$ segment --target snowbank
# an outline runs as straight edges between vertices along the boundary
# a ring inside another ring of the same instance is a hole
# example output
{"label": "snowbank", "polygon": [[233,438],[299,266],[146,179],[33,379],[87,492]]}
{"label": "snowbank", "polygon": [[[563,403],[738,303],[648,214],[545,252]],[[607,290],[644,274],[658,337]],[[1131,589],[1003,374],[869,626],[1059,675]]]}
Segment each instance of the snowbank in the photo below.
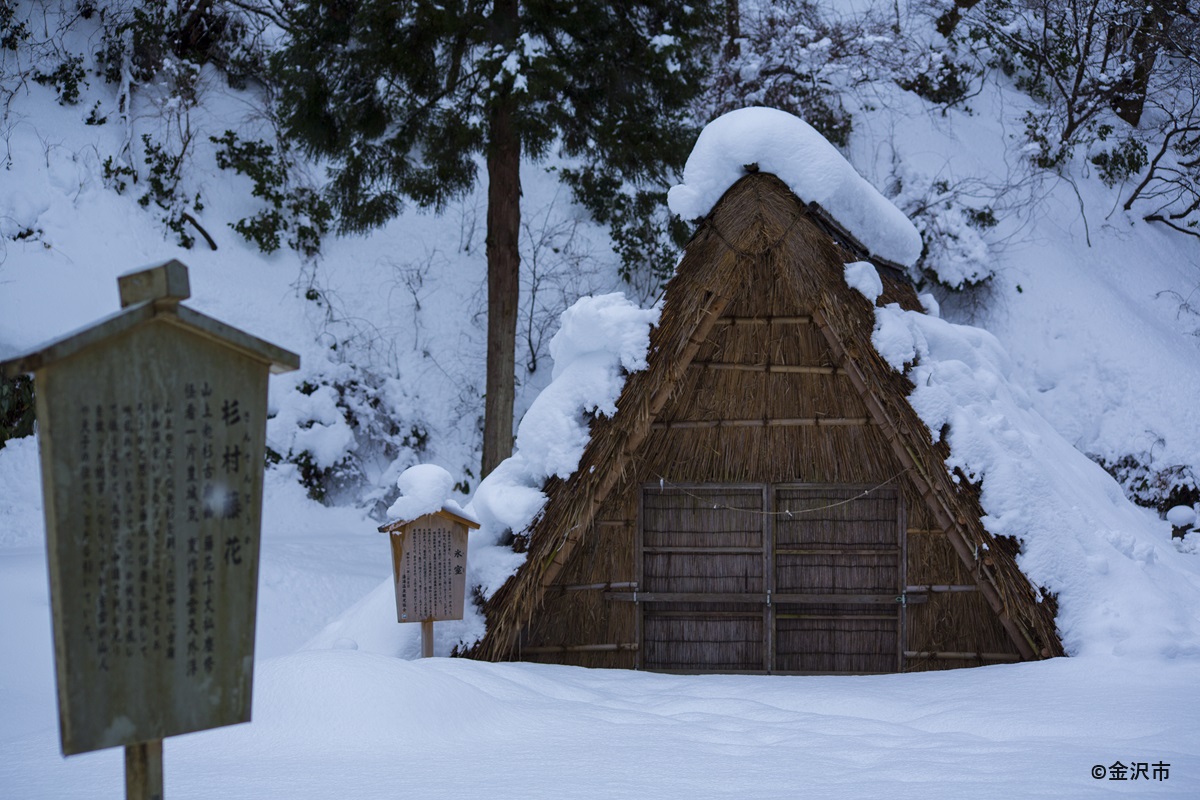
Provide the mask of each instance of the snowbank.
{"label": "snowbank", "polygon": [[708,124],[700,135],[684,168],[683,183],[670,189],[667,201],[672,212],[690,220],[705,216],[729,187],[746,174],[748,165],[757,165],[758,171],[774,174],[786,183],[801,200],[818,204],[875,256],[907,267],[915,263],[922,250],[922,239],[911,221],[859,174],[828,141],[802,120],[780,110],[758,107],[729,112]]}
{"label": "snowbank", "polygon": [[[576,468],[588,440],[590,422],[595,414],[612,415],[627,373],[645,368],[650,327],[658,321],[660,308],[642,309],[619,293],[582,298],[562,314],[560,328],[548,346],[554,362],[552,381],[534,401],[519,424],[514,453],[481,482],[466,510],[478,518],[482,526],[477,541],[494,545],[507,531],[520,532],[526,529],[547,501],[541,487],[552,474],[567,479]],[[506,547],[484,547],[478,554],[473,546],[469,563],[473,585],[480,585],[487,597],[511,575],[525,558]]]}
{"label": "snowbank", "polygon": [[40,483],[40,466],[38,440],[34,435],[18,439],[9,439],[0,449],[0,532],[0,548],[41,546],[44,540],[43,500]]}
{"label": "snowbank", "polygon": [[[985,330],[951,323],[891,304],[877,309],[873,343],[880,354],[894,369],[906,373],[915,386],[909,401],[932,432],[948,426],[949,468],[959,468],[971,481],[980,481],[984,524],[992,534],[1015,537],[1023,546],[1017,563],[1033,583],[1058,595],[1058,625],[1066,650],[1072,655],[1112,653],[1147,656],[1200,655],[1200,559],[1173,547],[1170,526],[1129,502],[1110,476],[1061,437],[1032,407],[1030,399],[1011,377],[1012,364],[997,339]],[[851,286],[865,283],[858,275]]]}

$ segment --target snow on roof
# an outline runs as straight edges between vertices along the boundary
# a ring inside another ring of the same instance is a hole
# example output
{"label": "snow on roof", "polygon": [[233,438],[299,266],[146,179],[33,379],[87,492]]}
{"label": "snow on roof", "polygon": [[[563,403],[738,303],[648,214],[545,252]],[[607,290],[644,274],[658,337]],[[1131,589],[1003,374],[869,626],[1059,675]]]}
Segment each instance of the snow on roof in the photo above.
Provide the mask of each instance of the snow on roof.
{"label": "snow on roof", "polygon": [[[561,327],[548,345],[554,362],[551,383],[538,395],[519,424],[513,456],[500,463],[479,485],[466,510],[481,522],[480,542],[495,541],[507,531],[519,533],[527,529],[548,499],[540,489],[552,474],[566,479],[575,471],[589,438],[590,421],[595,414],[613,415],[628,372],[645,369],[650,327],[658,321],[660,308],[642,309],[619,293],[581,298],[561,315]],[[500,586],[524,560],[524,554],[517,554],[507,547],[494,547],[471,553],[471,575],[487,597]]]}
{"label": "snow on roof", "polygon": [[777,175],[805,203],[816,203],[875,257],[908,267],[915,263],[922,250],[921,236],[907,217],[854,170],[837,149],[804,121],[788,113],[770,108],[754,107],[730,112],[709,123],[700,135],[684,168],[683,183],[670,189],[667,201],[672,212],[688,220],[705,217],[728,188],[745,175],[749,165],[757,165],[758,171]]}
{"label": "snow on roof", "polygon": [[[1057,625],[1068,654],[1200,655],[1200,559],[1173,546],[1169,524],[1134,506],[1108,474],[1063,439],[1034,409],[1027,394],[1011,380],[1012,363],[997,339],[986,331],[903,309],[894,303],[877,309],[873,343],[881,356],[915,384],[908,401],[935,436],[947,426],[950,451],[947,466],[980,483],[984,526],[994,535],[1013,537],[1022,544],[1017,564],[1031,581],[1058,596]],[[860,264],[847,268],[847,283],[854,287],[866,285]]]}

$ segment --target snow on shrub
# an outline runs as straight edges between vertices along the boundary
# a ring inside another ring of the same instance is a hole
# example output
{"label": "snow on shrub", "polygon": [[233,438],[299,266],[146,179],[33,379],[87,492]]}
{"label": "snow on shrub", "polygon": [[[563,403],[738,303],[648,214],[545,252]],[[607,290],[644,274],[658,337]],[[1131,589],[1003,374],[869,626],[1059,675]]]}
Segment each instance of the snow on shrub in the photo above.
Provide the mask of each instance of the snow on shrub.
{"label": "snow on shrub", "polygon": [[300,481],[313,499],[323,500],[344,490],[354,490],[378,517],[396,495],[395,480],[403,470],[417,462],[426,446],[427,434],[423,423],[413,420],[412,404],[397,379],[385,377],[354,365],[309,357],[301,371],[274,377],[269,398],[267,431],[268,461],[295,464]]}

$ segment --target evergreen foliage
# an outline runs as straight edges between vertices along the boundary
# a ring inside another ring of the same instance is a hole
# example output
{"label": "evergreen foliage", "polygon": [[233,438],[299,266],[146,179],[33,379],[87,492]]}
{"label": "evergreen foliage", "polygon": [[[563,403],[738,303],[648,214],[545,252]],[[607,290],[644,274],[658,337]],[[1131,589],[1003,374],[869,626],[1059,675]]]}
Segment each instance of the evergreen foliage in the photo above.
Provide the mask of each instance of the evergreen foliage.
{"label": "evergreen foliage", "polygon": [[0,448],[9,438],[19,438],[30,435],[34,432],[35,414],[34,387],[33,379],[23,375],[11,379],[0,377]]}
{"label": "evergreen foliage", "polygon": [[288,44],[272,59],[280,90],[279,103],[285,127],[307,154],[335,159],[330,193],[343,231],[365,231],[395,217],[406,200],[435,208],[474,184],[479,156],[487,150],[490,114],[500,96],[511,99],[522,152],[538,160],[554,147],[614,180],[663,184],[671,170],[680,166],[697,131],[685,112],[704,81],[708,4],[685,5],[666,2],[566,2],[551,0],[521,3],[514,40],[506,45],[494,43],[488,3],[472,0],[437,3],[412,0],[319,0],[288,12]]}
{"label": "evergreen foliage", "polygon": [[209,137],[212,142],[220,146],[215,155],[218,167],[251,177],[253,184],[252,195],[264,200],[268,206],[251,217],[231,223],[231,227],[266,253],[274,252],[281,246],[281,236],[286,233],[288,246],[310,258],[319,252],[322,238],[328,231],[332,220],[332,210],[327,202],[309,187],[293,185],[289,178],[292,165],[287,153],[278,153],[276,148],[260,140],[243,142],[234,131],[227,130],[222,137]]}
{"label": "evergreen foliage", "polygon": [[[488,327],[483,474],[511,454],[516,330],[520,289],[520,165],[522,156],[539,161],[554,149],[628,192],[656,182],[661,189],[671,169],[681,165],[696,132],[687,113],[704,80],[710,7],[653,0],[611,2],[550,0],[449,0],[318,0],[283,11],[289,39],[272,59],[282,126],[306,154],[331,160],[329,195],[343,232],[365,231],[392,219],[407,201],[436,208],[474,184],[479,156],[485,157],[488,171],[487,255],[488,261]],[[584,200],[594,209],[608,198],[596,194]]]}

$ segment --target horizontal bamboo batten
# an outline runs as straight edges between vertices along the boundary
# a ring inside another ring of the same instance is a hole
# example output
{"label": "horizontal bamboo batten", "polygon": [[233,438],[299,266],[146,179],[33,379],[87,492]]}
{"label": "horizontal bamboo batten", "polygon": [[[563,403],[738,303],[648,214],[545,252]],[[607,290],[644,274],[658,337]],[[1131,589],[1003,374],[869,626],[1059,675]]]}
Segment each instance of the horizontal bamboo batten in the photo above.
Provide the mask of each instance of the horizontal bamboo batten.
{"label": "horizontal bamboo batten", "polygon": [[760,364],[708,361],[693,361],[691,366],[703,369],[782,374],[829,375],[833,376],[845,373],[841,367],[773,364],[766,363]]}
{"label": "horizontal bamboo batten", "polygon": [[906,593],[950,593],[979,592],[979,587],[975,584],[949,585],[941,585],[932,584],[928,585],[910,585],[906,587]]}
{"label": "horizontal bamboo batten", "polygon": [[645,603],[672,602],[705,603],[810,604],[895,604],[900,602],[901,594],[841,594],[753,593],[645,592],[610,592],[605,595],[610,600]]}
{"label": "horizontal bamboo batten", "polygon": [[526,647],[519,648],[521,653],[528,654],[575,653],[600,652],[626,652],[637,651],[640,646],[636,643],[605,643],[603,644],[568,645],[549,645]]}
{"label": "horizontal bamboo batten", "polygon": [[972,660],[1002,662],[1019,662],[1023,659],[1018,654],[1000,653],[949,652],[927,651],[905,651],[905,657],[912,659],[953,660],[957,661],[966,660]]}
{"label": "horizontal bamboo batten", "polygon": [[622,589],[632,589],[636,590],[638,586],[637,582],[630,581],[618,582],[613,582],[605,582],[585,584],[559,585],[548,587],[548,589],[556,589],[560,591],[569,592]]}
{"label": "horizontal bamboo batten", "polygon": [[717,321],[717,326],[746,326],[794,324],[809,324],[813,321],[810,315],[791,315],[762,317],[756,316],[735,316],[731,315],[723,317]]}
{"label": "horizontal bamboo batten", "polygon": [[766,419],[714,420],[689,420],[656,422],[651,425],[653,430],[673,430],[715,428],[740,428],[831,427],[853,427],[870,425],[872,421],[868,417],[836,418],[809,417],[811,418]]}

